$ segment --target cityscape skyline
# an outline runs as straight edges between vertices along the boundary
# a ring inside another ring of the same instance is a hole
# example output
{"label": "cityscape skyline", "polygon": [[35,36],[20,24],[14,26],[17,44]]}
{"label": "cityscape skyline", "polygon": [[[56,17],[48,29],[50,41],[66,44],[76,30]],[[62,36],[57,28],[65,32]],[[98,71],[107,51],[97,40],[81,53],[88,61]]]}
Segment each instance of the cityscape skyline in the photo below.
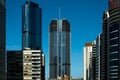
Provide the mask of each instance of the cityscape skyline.
{"label": "cityscape skyline", "polygon": [[[93,41],[96,36],[100,32],[101,28],[102,19],[101,15],[102,16],[104,9],[105,11],[104,6],[100,12],[102,12],[97,14],[98,16],[99,14],[99,19],[97,18],[95,19],[96,22],[95,23],[93,22],[94,24],[91,23],[90,24],[92,25],[90,26],[94,26],[96,27],[90,27],[94,30],[93,31],[97,29],[95,28],[98,28],[96,32],[91,34],[92,35],[90,39],[86,38],[91,35],[86,33],[89,31],[82,31],[82,29],[86,30],[88,29],[92,31],[89,27],[90,25],[86,27],[84,22],[83,26],[77,25],[82,23],[82,21],[82,20],[84,21],[87,22],[89,21],[90,23],[91,21],[88,20],[91,20],[92,18],[92,17],[88,15],[90,14],[84,15],[85,19],[81,20],[78,14],[77,14],[78,16],[75,15],[75,16],[72,15],[74,13],[72,12],[71,11],[72,14],[70,14],[69,9],[66,13],[68,6],[66,6],[62,7],[62,3],[61,1],[61,4],[59,4],[62,8],[61,9],[62,16],[68,19],[72,25],[71,24],[72,32],[71,30],[72,34],[72,39],[71,37],[72,41],[71,52],[72,60],[71,58],[72,63],[71,63],[73,68],[72,68],[71,72],[72,70],[72,77],[77,76],[75,77],[80,77],[84,76],[81,74],[83,74],[82,70],[83,64],[82,66],[83,61],[82,60],[83,55],[82,54],[82,47],[84,46],[83,42],[84,43],[87,41]],[[21,12],[20,13],[19,13],[21,7],[20,5],[26,2],[23,0],[20,1],[22,2],[18,4],[17,1],[15,1],[14,6],[17,6],[13,8],[11,4],[14,4],[8,1],[7,4],[8,4],[7,9],[9,13],[13,13],[14,14],[17,13],[19,14],[17,15],[15,15],[12,19],[10,22],[10,20],[11,18],[9,18],[11,14],[8,14],[7,12],[7,32],[8,30],[7,35],[7,49],[21,49],[21,38],[20,40],[21,36],[21,32],[20,34],[21,26],[21,22],[20,24],[21,16]],[[48,14],[47,11],[44,10],[48,8],[45,8],[45,7],[45,3],[43,0],[44,5],[43,5],[42,4],[42,0],[41,2],[37,0],[34,1],[39,3],[43,10],[43,36],[42,35],[43,39],[42,38],[43,45],[43,49],[46,56],[47,53],[46,60],[47,58],[46,62],[47,66],[46,64],[46,71],[50,71],[48,69],[49,66],[48,59],[47,60],[49,52],[48,43],[48,27],[51,20],[55,17],[59,18],[58,17],[58,12],[59,6],[58,6],[57,5],[59,1],[57,2],[53,0],[55,4],[56,3],[57,3],[56,5],[57,7],[54,9],[56,10],[53,9],[52,17],[49,15],[45,15],[44,13]],[[80,31],[85,32],[85,36],[81,36],[84,34],[82,33],[81,35],[79,40],[78,37],[75,35],[79,34]],[[13,12],[14,11],[15,11],[18,6],[20,7],[18,9],[19,11],[14,13]],[[11,12],[9,12],[9,8],[12,7],[13,10],[12,12]],[[11,35],[10,37],[10,34],[13,34],[17,37],[13,38]],[[80,64],[77,63],[77,64],[73,62],[79,61],[77,60],[80,60]],[[70,1],[69,5],[69,8],[71,4],[72,6],[72,1]],[[75,9],[78,7],[79,7],[78,4],[79,0],[78,3],[76,0],[77,7]],[[90,5],[89,5],[85,8],[87,9]],[[87,11],[85,10],[84,12],[83,10],[82,16],[83,14],[83,13]],[[15,23],[13,24],[12,25],[12,20]],[[85,27],[83,28],[79,28],[77,27]],[[51,11],[52,9],[52,8],[56,6],[54,6],[52,6]],[[86,21],[86,17],[87,18],[89,19]],[[17,28],[16,28],[17,26],[16,25],[20,26]],[[12,27],[13,30],[9,29]],[[78,10],[73,10],[76,12]],[[84,38],[85,38],[85,40],[81,40]],[[76,65],[80,65],[78,66],[76,68]],[[68,17],[67,15],[68,14],[70,15]],[[74,23],[75,21],[76,19],[76,23]],[[79,47],[77,46],[82,45]],[[84,7],[83,4],[82,7]],[[90,19],[88,18],[90,17],[91,17]],[[97,22],[96,19],[97,19],[98,19]],[[99,26],[97,25],[99,24],[100,25]],[[12,32],[10,33],[9,33],[10,31]],[[45,74],[48,75],[48,73]],[[67,3],[66,0],[65,2]],[[101,3],[102,5],[102,0]],[[89,13],[89,8],[88,11]],[[50,11],[48,10],[49,13]],[[98,24],[95,24],[96,23],[98,23]],[[13,33],[15,32],[16,34]],[[47,39],[46,37],[47,34]],[[96,1],[95,3],[97,3]],[[44,6],[44,7],[43,7],[41,6]],[[93,5],[92,7],[94,7]],[[84,8],[82,9],[84,10]],[[47,18],[48,16],[48,20]],[[79,21],[78,19],[79,17]],[[92,20],[94,21],[94,19]],[[98,2],[99,4],[99,1]],[[88,2],[87,3],[88,5]],[[50,4],[49,5],[50,7]],[[19,44],[16,44],[17,43]],[[78,50],[79,49],[81,50]]]}
{"label": "cityscape skyline", "polygon": [[[93,56],[92,59],[91,61],[91,57],[89,58],[87,58],[88,59],[92,62],[87,61],[89,66],[86,71],[85,70],[84,72],[85,76],[84,74],[84,80],[119,80],[120,78],[120,33],[119,35],[120,31],[120,17],[119,19],[120,15],[120,0],[108,0],[109,4],[108,2],[108,9],[104,10],[102,26],[102,31],[100,35],[95,39],[96,43],[96,50],[95,50],[91,51]],[[84,66],[86,65],[85,61],[86,63],[86,58],[85,58],[84,59]],[[91,74],[92,73],[95,75],[90,76]],[[87,68],[85,67],[84,67],[84,70]],[[92,68],[94,70],[89,70]],[[89,55],[90,55],[90,53],[86,54]],[[87,73],[88,71],[88,75],[86,74],[85,73]],[[84,52],[84,58],[85,56],[85,54]],[[95,51],[95,53],[93,52]],[[94,64],[96,65],[93,65]]]}

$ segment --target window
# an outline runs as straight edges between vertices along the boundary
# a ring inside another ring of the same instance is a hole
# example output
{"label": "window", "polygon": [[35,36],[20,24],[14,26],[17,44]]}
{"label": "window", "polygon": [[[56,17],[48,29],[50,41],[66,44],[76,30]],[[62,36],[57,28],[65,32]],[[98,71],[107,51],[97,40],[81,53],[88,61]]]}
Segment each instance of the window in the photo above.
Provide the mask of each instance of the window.
{"label": "window", "polygon": [[115,24],[113,25],[109,28],[110,33],[111,32],[117,30],[119,30],[119,25],[117,24]]}
{"label": "window", "polygon": [[119,36],[119,33],[117,32],[113,32],[115,33],[111,33],[109,37],[110,38],[114,38]]}
{"label": "window", "polygon": [[110,47],[110,52],[114,52],[118,51],[118,46],[113,46],[115,47]]}
{"label": "window", "polygon": [[116,39],[110,40],[110,45],[118,44],[119,41],[118,38]]}

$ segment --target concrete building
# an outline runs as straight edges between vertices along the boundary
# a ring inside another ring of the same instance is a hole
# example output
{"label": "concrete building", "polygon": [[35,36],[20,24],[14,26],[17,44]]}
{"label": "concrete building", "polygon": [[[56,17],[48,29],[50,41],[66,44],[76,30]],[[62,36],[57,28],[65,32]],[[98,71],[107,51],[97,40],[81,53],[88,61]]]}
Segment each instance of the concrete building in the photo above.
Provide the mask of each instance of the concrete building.
{"label": "concrete building", "polygon": [[92,43],[90,41],[88,44],[87,42],[83,50],[84,60],[84,80],[90,80],[90,71],[91,73],[90,68],[91,63],[90,65],[91,61],[90,61],[92,57]]}
{"label": "concrete building", "polygon": [[43,75],[42,71],[45,66],[44,63],[45,65],[44,61],[41,60],[44,60],[44,53],[43,55],[41,50],[33,50],[25,49],[27,50],[23,50],[23,80],[45,80],[45,76],[44,78]]}

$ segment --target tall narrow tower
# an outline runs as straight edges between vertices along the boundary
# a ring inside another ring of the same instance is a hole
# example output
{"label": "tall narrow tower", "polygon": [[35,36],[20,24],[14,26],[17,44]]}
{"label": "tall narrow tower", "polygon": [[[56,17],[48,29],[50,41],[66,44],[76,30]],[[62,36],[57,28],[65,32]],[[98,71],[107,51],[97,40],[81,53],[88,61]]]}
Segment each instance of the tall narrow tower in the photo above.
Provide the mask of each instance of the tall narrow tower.
{"label": "tall narrow tower", "polygon": [[84,80],[90,80],[91,75],[90,77],[91,74],[90,71],[91,73],[90,65],[91,65],[92,51],[92,44],[93,43],[90,42],[86,43],[86,44],[84,48],[83,47],[84,57]]}
{"label": "tall narrow tower", "polygon": [[37,3],[35,3],[31,1],[26,1],[26,2],[22,7],[22,40],[23,56],[23,79],[26,80],[45,80],[45,70],[44,59],[44,55],[42,49],[42,10]]}
{"label": "tall narrow tower", "polygon": [[61,78],[65,76],[68,76],[66,77],[70,78],[70,25],[68,21],[64,19],[62,20],[52,20],[52,22],[50,24],[50,79],[57,78]]}
{"label": "tall narrow tower", "polygon": [[107,74],[108,79],[106,80],[119,80],[120,78],[120,0],[109,0],[109,16],[110,14],[109,20],[108,31],[109,29],[108,34],[108,63],[107,61],[108,65],[108,76]]}
{"label": "tall narrow tower", "polygon": [[24,6],[23,4],[22,11],[22,47],[23,49],[28,48],[32,49],[33,50],[41,50],[42,48],[42,10],[39,6],[39,5],[33,2],[29,1],[28,0]]}
{"label": "tall narrow tower", "polygon": [[4,0],[0,0],[0,80],[6,80],[5,77],[5,53],[6,47],[5,49],[6,41],[6,35],[5,37],[6,33],[6,1]]}
{"label": "tall narrow tower", "polygon": [[109,13],[106,9],[106,11],[104,11],[103,16],[103,20],[102,24],[103,22],[102,26],[102,30],[101,43],[101,47],[102,45],[101,50],[101,54],[100,57],[101,55],[100,60],[101,64],[100,67],[101,71],[100,69],[100,76],[101,80],[107,80],[107,67],[108,69],[107,63],[108,49],[108,27],[109,17]]}

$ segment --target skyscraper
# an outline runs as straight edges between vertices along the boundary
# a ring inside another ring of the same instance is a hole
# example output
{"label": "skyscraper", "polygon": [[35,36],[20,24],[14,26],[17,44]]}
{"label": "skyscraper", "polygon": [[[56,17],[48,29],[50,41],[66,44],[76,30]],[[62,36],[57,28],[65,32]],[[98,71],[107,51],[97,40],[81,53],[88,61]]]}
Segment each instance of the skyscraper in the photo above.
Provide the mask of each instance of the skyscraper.
{"label": "skyscraper", "polygon": [[44,71],[44,67],[43,69],[44,65],[44,60],[43,62],[44,58],[44,53],[43,55],[41,50],[35,50],[25,49],[27,50],[23,50],[23,80],[45,80],[45,76],[42,74],[46,73]]}
{"label": "skyscraper", "polygon": [[33,2],[29,1],[27,1],[25,5],[22,6],[22,48],[24,49],[26,48],[30,48],[32,50],[41,50],[42,48],[42,28],[41,30],[42,26],[42,10],[39,6],[39,5]]}
{"label": "skyscraper", "polygon": [[101,75],[100,77],[101,71],[101,65],[100,67],[101,63],[101,34],[99,34],[96,40],[96,57],[95,68],[94,68],[96,72],[95,73],[95,80],[101,80]]}
{"label": "skyscraper", "polygon": [[107,68],[108,70],[107,66],[108,52],[108,25],[109,17],[109,13],[106,9],[106,11],[104,11],[103,16],[102,30],[102,32],[101,36],[102,34],[101,39],[101,47],[102,45],[101,50],[101,57],[100,61],[101,63],[100,67],[101,69],[100,70],[101,74],[100,72],[101,80],[107,80]]}
{"label": "skyscraper", "polygon": [[91,72],[90,76],[90,80],[97,80],[94,78],[96,78],[95,74],[96,76],[96,39],[92,44],[92,60],[90,64],[91,65],[93,66],[89,68],[91,68],[91,71],[90,74]]}
{"label": "skyscraper", "polygon": [[31,80],[45,80],[45,71],[44,56],[42,49],[42,10],[37,3],[35,3],[31,1],[27,1],[22,7],[22,41],[23,57],[23,79],[26,80],[30,79]]}
{"label": "skyscraper", "polygon": [[71,77],[70,74],[70,26],[69,22],[65,19],[61,20],[52,20],[52,22],[50,24],[50,79],[56,78],[54,79],[60,78],[66,76],[70,78]]}
{"label": "skyscraper", "polygon": [[106,80],[119,80],[120,78],[120,0],[109,0],[109,13],[110,17],[109,18],[108,31],[109,29],[108,34],[108,63],[107,61],[108,65],[108,76],[107,74],[108,79]]}
{"label": "skyscraper", "polygon": [[23,80],[23,55],[21,50],[11,50],[7,51],[7,80]]}
{"label": "skyscraper", "polygon": [[5,52],[6,48],[5,49],[6,42],[6,35],[5,37],[6,33],[6,30],[5,32],[6,26],[6,0],[0,0],[0,80],[6,80],[5,77],[6,76],[5,71],[5,54],[6,50]]}
{"label": "skyscraper", "polygon": [[92,57],[92,44],[93,43],[90,42],[86,43],[86,44],[84,48],[83,48],[84,62],[84,80],[90,80],[90,79],[91,75],[90,77],[91,73],[91,68],[90,70],[91,66],[90,68]]}

